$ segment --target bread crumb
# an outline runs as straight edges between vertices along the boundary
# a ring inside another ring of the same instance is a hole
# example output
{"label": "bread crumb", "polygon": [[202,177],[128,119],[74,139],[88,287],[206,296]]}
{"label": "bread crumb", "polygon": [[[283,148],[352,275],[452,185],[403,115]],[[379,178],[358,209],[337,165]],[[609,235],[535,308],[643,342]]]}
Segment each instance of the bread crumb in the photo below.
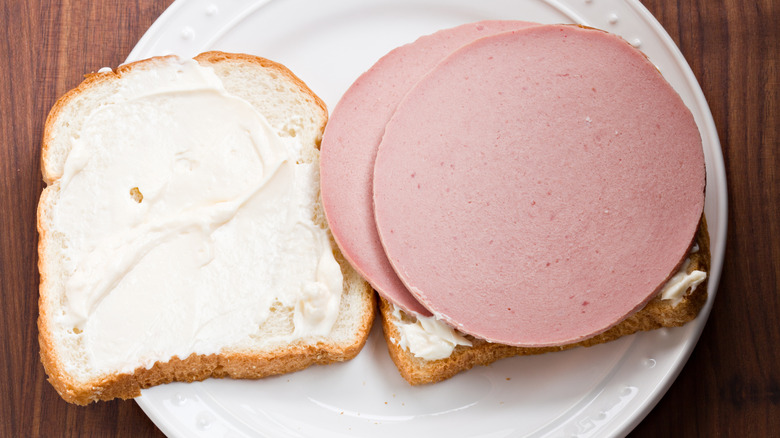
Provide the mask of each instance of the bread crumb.
{"label": "bread crumb", "polygon": [[138,187],[133,187],[129,192],[134,201],[138,203],[141,203],[143,199],[143,196]]}

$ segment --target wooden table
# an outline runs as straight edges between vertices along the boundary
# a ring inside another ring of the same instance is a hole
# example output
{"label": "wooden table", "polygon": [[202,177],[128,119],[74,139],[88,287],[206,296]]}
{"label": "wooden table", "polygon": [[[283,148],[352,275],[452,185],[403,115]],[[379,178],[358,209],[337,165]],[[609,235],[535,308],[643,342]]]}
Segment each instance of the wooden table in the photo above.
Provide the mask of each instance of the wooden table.
{"label": "wooden table", "polygon": [[[780,146],[778,142],[778,79],[780,2],[773,0],[645,0],[646,4],[680,47],[702,87],[711,108],[723,148],[728,179],[729,201],[728,239],[724,269],[713,311],[695,351],[672,388],[631,435],[639,437],[674,436],[780,436],[780,297]],[[133,401],[116,401],[81,407],[65,404],[47,382],[38,358],[37,333],[36,203],[43,186],[38,158],[43,124],[48,110],[59,96],[79,83],[83,73],[122,62],[143,33],[164,10],[170,1],[134,0],[111,2],[64,2],[0,0],[0,18],[3,34],[0,43],[0,262],[0,342],[3,365],[0,383],[0,436],[101,436],[130,437],[162,435]]]}

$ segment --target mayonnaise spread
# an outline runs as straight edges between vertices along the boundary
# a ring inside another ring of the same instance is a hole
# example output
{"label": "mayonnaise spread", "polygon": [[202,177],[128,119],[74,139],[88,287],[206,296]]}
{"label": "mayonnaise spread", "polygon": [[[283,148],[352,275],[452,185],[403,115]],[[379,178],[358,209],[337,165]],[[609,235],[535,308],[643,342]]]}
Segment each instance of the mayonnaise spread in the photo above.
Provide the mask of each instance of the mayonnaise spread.
{"label": "mayonnaise spread", "polygon": [[707,277],[707,273],[699,270],[692,270],[689,274],[687,270],[690,264],[690,259],[686,259],[681,267],[676,274],[669,279],[660,292],[660,296],[661,300],[671,300],[672,307],[676,307],[682,300],[686,293],[692,293]]}
{"label": "mayonnaise spread", "polygon": [[412,316],[403,312],[400,308],[394,306],[393,314],[395,323],[401,337],[398,341],[400,347],[406,349],[417,357],[428,360],[437,360],[449,357],[457,345],[472,346],[471,342],[447,324],[433,317],[427,317],[415,314]]}
{"label": "mayonnaise spread", "polygon": [[[343,282],[341,270],[333,255],[327,233],[312,221],[317,196],[317,164],[297,163],[302,145],[293,138],[280,138],[262,115],[246,101],[228,93],[214,71],[193,61],[168,60],[153,70],[131,70],[132,80],[118,79],[115,96],[93,111],[73,137],[62,175],[53,185],[59,194],[52,213],[53,230],[65,241],[63,313],[56,322],[84,342],[89,368],[128,371],[176,356],[218,353],[222,347],[239,348],[263,342],[269,345],[329,334],[337,318]],[[294,314],[292,323],[269,330],[266,326],[276,310],[285,310]]]}

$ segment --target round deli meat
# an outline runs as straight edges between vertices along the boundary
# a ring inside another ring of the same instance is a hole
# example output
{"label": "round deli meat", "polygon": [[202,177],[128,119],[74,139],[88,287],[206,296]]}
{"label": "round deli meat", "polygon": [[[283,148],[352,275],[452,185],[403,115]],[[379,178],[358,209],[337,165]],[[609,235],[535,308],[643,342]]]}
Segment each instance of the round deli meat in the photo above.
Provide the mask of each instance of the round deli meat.
{"label": "round deli meat", "polygon": [[376,159],[373,188],[376,221],[381,241],[391,264],[411,293],[437,316],[462,331],[490,341],[519,346],[554,346],[575,342],[604,331],[642,307],[655,294],[686,257],[703,211],[705,178],[704,158],[699,132],[691,114],[678,95],[645,56],[618,37],[596,30],[564,25],[534,27],[479,39],[457,50],[417,83],[398,107],[387,126]]}
{"label": "round deli meat", "polygon": [[372,202],[372,182],[375,156],[386,125],[400,101],[421,77],[454,50],[480,37],[531,26],[536,23],[516,21],[484,21],[459,26],[422,37],[410,44],[394,49],[356,80],[343,96],[333,111],[323,137],[321,148],[321,190],[323,207],[334,238],[347,259],[380,294],[393,303],[408,311],[430,315],[405,288],[388,262],[376,231]]}

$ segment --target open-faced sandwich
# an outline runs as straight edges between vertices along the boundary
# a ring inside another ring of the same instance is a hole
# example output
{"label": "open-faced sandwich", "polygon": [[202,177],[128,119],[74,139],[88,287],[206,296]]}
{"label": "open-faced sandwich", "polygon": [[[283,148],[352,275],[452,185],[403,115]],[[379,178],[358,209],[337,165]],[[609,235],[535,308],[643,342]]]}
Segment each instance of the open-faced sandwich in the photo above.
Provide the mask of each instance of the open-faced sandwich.
{"label": "open-faced sandwich", "polygon": [[487,364],[504,357],[547,352],[600,343],[643,330],[681,325],[695,318],[705,301],[710,249],[704,216],[705,165],[699,130],[687,106],[646,56],[619,37],[599,30],[569,25],[544,25],[512,21],[486,21],[441,31],[389,52],[355,82],[335,108],[323,138],[321,168],[323,206],[334,236],[344,255],[381,295],[381,315],[390,353],[403,376],[412,384],[440,381],[478,364]]}

